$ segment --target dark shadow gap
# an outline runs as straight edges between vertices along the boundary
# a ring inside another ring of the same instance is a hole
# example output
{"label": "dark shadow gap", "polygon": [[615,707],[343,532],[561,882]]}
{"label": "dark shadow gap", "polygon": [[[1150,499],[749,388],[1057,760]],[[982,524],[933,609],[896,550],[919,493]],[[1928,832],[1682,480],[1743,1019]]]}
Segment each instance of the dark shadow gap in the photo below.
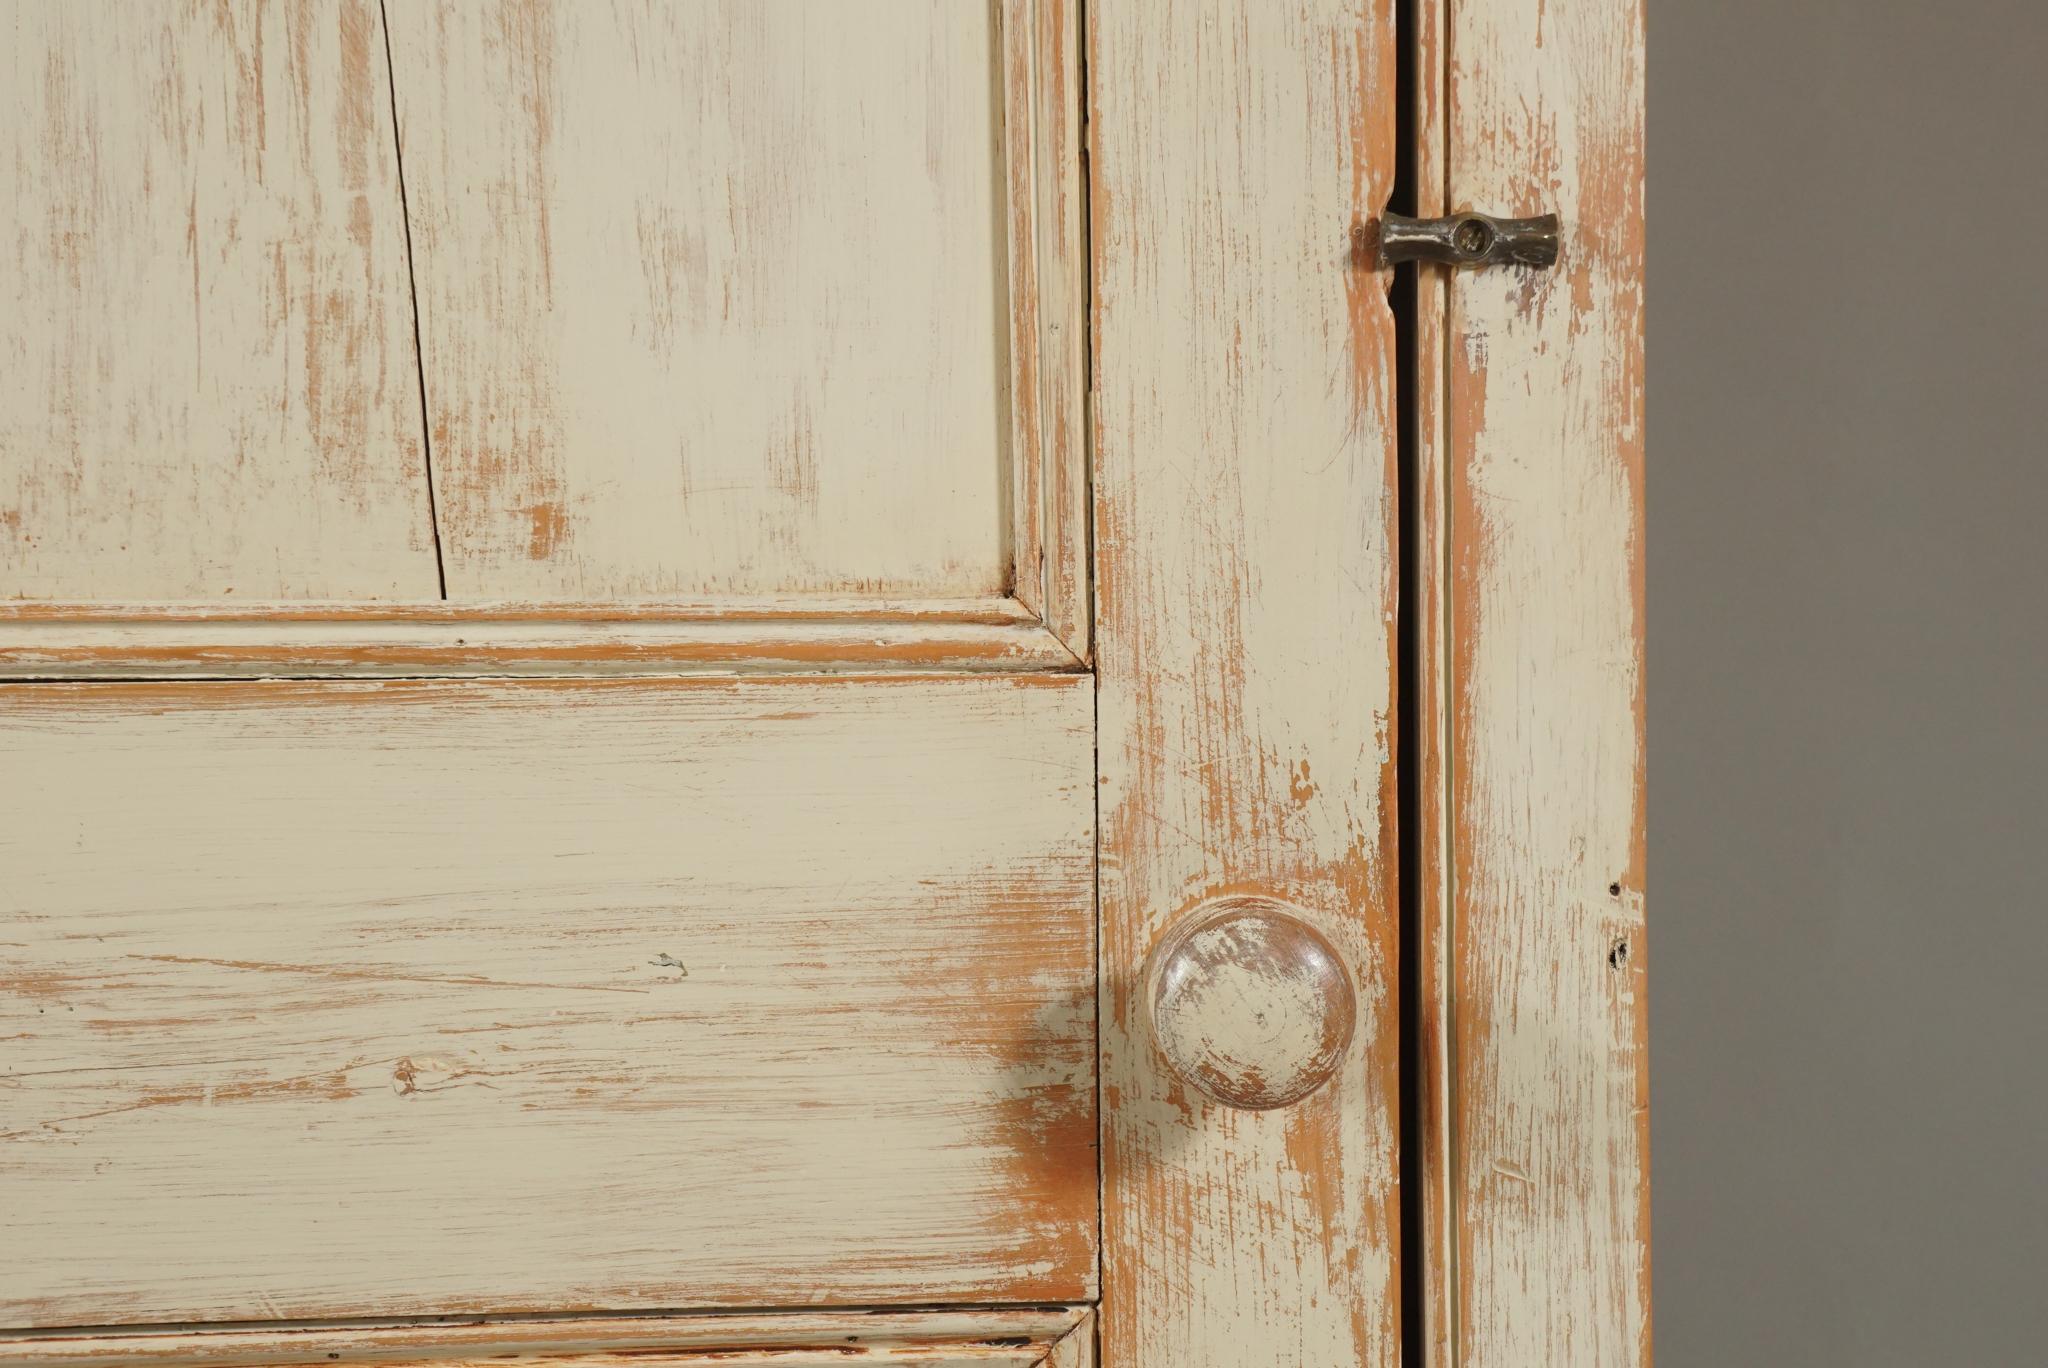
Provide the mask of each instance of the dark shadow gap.
{"label": "dark shadow gap", "polygon": [[[1421,804],[1420,647],[1420,471],[1418,320],[1418,265],[1398,267],[1388,296],[1396,333],[1398,591],[1396,641],[1396,749],[1398,861],[1398,1122],[1400,1363],[1413,1368],[1426,1364],[1424,1182],[1419,1076]],[[1387,209],[1410,215],[1417,214],[1420,0],[1396,0],[1396,131],[1393,188]]]}

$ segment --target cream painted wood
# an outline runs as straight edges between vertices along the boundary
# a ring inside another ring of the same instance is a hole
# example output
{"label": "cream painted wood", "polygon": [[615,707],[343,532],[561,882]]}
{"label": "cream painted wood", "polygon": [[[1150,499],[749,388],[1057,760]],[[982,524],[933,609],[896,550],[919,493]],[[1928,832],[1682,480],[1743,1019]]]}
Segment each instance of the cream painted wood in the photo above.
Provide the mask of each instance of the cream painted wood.
{"label": "cream painted wood", "polygon": [[459,684],[18,684],[0,687],[0,853],[7,921],[0,971],[0,1324],[52,1325],[650,1307],[1082,1300],[1096,1293],[1092,699],[1084,677]]}
{"label": "cream painted wood", "polygon": [[1001,134],[992,7],[953,0],[717,0],[561,6],[537,0],[447,1],[390,5],[399,122],[414,243],[436,490],[450,597],[650,598],[711,592],[841,592],[965,596],[1002,592],[1009,580]]}
{"label": "cream painted wood", "polygon": [[426,485],[404,234],[379,7],[361,0],[255,0],[126,6],[56,0],[14,0],[0,20],[0,199],[8,260],[0,281],[0,599],[435,598],[438,592]]}
{"label": "cream painted wood", "polygon": [[[1395,739],[1395,331],[1381,276],[1353,261],[1351,240],[1386,203],[1394,166],[1396,54],[1392,3],[1101,0],[1089,6],[1097,541],[1104,1124],[1104,1361],[1133,1368],[1390,1362],[1397,1357],[1397,1128]],[[1151,948],[1203,899],[1233,892],[1281,898],[1300,909],[1345,957],[1364,1023],[1329,1084],[1293,1107],[1237,1112],[1176,1082],[1145,1025],[1141,968]]]}
{"label": "cream painted wood", "polygon": [[1438,1361],[1476,1368],[1650,1363],[1644,899],[1643,552],[1644,27],[1641,0],[1452,0],[1432,21],[1435,128],[1444,135],[1431,186],[1448,206],[1555,209],[1564,221],[1563,258],[1554,273],[1466,273],[1434,286],[1426,338],[1445,342],[1425,420],[1427,599],[1439,611],[1423,640],[1430,746],[1424,766],[1423,1104],[1432,1349]]}
{"label": "cream painted wood", "polygon": [[1092,1313],[1082,1306],[898,1312],[848,1311],[545,1320],[484,1324],[327,1327],[251,1327],[112,1335],[68,1332],[0,1338],[0,1364],[7,1368],[269,1368],[286,1365],[355,1365],[429,1361],[443,1368],[477,1368],[513,1360],[535,1368],[626,1368],[705,1363],[805,1368],[809,1365],[886,1363],[901,1368],[1092,1368]]}

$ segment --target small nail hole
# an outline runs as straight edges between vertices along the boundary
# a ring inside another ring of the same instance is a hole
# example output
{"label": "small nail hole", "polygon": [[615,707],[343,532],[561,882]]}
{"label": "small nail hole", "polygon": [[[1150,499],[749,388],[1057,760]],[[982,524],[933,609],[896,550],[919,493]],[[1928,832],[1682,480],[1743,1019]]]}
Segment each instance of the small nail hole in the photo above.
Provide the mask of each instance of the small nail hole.
{"label": "small nail hole", "polygon": [[1611,896],[1620,896],[1622,890],[1619,882],[1612,882],[1608,887],[1608,891]]}
{"label": "small nail hole", "polygon": [[1611,969],[1620,970],[1626,966],[1630,952],[1629,945],[1626,940],[1621,940],[1614,943],[1607,958]]}

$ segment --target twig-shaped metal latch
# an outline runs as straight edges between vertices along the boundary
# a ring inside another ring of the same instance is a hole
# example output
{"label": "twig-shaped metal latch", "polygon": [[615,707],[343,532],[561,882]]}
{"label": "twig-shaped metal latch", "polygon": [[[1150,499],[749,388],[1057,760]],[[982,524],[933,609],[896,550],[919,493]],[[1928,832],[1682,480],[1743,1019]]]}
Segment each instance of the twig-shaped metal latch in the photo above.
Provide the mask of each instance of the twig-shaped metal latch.
{"label": "twig-shaped metal latch", "polygon": [[1426,261],[1466,267],[1517,265],[1546,268],[1557,263],[1560,244],[1560,219],[1554,214],[1510,219],[1469,212],[1420,220],[1388,211],[1380,221],[1378,259],[1381,266],[1411,261]]}

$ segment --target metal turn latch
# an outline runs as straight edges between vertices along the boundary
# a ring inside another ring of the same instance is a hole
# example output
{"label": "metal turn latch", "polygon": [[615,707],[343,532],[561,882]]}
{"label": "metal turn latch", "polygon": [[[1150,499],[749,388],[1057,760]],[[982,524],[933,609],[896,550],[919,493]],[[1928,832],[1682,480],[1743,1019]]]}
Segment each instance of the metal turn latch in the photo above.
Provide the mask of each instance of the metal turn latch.
{"label": "metal turn latch", "polygon": [[1559,257],[1560,221],[1556,214],[1509,219],[1468,212],[1439,218],[1417,219],[1390,212],[1381,218],[1378,255],[1381,266],[1413,261],[1426,261],[1458,266],[1520,265],[1544,268],[1554,265]]}

